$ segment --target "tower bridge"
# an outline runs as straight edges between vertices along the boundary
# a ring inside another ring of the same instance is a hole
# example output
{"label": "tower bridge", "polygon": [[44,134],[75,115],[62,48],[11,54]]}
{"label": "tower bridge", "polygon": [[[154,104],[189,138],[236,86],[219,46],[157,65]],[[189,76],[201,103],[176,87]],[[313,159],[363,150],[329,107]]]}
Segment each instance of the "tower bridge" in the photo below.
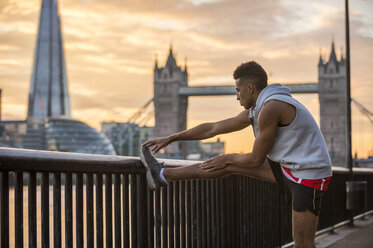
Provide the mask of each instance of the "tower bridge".
{"label": "tower bridge", "polygon": [[[296,83],[286,82],[282,84],[290,88],[291,94],[318,94],[320,105],[320,127],[323,134],[334,165],[343,166],[347,166],[347,136],[346,129],[347,125],[346,98],[346,73],[345,60],[342,54],[338,60],[335,50],[334,40],[331,45],[331,51],[328,59],[320,57],[318,67],[318,82],[306,82]],[[215,96],[236,95],[235,87],[231,85],[191,86],[188,85],[188,70],[186,64],[184,67],[178,66],[171,46],[165,67],[158,67],[158,61],[155,62],[154,73],[154,101],[155,120],[154,137],[160,137],[167,136],[173,133],[186,130],[188,101],[188,97],[197,96]],[[182,143],[172,143],[165,150],[165,154],[170,157],[176,157],[185,156],[186,149]]]}

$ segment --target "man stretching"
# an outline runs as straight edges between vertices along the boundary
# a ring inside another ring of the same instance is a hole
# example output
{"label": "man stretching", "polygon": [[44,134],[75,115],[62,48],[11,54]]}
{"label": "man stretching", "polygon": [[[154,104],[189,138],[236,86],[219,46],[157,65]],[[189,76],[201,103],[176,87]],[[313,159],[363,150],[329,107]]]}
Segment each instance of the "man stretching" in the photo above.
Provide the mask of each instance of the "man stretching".
{"label": "man stretching", "polygon": [[[263,68],[256,62],[252,61],[239,65],[233,73],[238,100],[245,110],[234,117],[213,123],[205,123],[184,131],[166,137],[153,139],[144,143],[141,150],[141,158],[147,170],[147,178],[150,189],[157,189],[171,181],[191,179],[212,179],[237,173],[272,182],[276,182],[281,185],[285,183],[292,194],[292,235],[296,247],[315,247],[314,241],[321,201],[322,196],[327,189],[332,175],[331,162],[322,134],[315,121],[307,109],[290,95],[289,89],[278,84],[267,85],[267,75]],[[237,131],[245,128],[251,124],[253,127],[255,138],[252,152],[247,154],[222,154],[204,162],[178,168],[164,168],[151,154],[149,147],[154,146],[151,150],[155,153],[174,141],[189,140],[199,140],[214,137],[215,135]]]}

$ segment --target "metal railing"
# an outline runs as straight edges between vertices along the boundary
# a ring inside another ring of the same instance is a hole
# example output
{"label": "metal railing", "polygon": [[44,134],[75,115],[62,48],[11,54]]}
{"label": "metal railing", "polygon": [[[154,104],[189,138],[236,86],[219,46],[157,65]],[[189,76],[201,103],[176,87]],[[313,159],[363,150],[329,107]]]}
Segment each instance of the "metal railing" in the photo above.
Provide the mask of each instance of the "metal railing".
{"label": "metal railing", "polygon": [[[0,170],[1,174],[0,189],[0,229],[1,247],[105,247],[191,247],[278,247],[291,241],[291,207],[279,193],[277,185],[238,175],[212,180],[190,180],[174,182],[158,191],[153,192],[148,190],[145,177],[145,171],[138,158],[130,157],[80,154],[0,148]],[[323,229],[347,219],[345,192],[345,182],[348,178],[348,169],[334,169],[333,179],[323,200],[323,207],[320,214],[319,229]],[[373,193],[373,170],[355,170],[355,179],[368,181],[368,195]],[[165,160],[166,166],[182,166],[195,163],[191,161]],[[373,209],[373,198],[368,198],[367,208],[354,212],[358,214],[364,211]]]}

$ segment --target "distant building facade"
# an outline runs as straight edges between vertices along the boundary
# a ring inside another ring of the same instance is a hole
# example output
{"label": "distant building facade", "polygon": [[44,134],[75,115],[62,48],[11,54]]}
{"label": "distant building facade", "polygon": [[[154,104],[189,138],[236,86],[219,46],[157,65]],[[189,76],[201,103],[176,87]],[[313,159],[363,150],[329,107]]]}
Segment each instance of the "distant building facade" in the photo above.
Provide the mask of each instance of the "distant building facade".
{"label": "distant building facade", "polygon": [[201,149],[202,159],[205,160],[218,155],[220,154],[224,154],[225,152],[225,142],[223,142],[218,138],[216,142],[205,142],[201,143]]}
{"label": "distant building facade", "polygon": [[27,122],[25,121],[1,121],[0,124],[0,146],[7,147],[15,147],[19,148],[23,147],[23,137],[26,133],[27,127]]}
{"label": "distant building facade", "polygon": [[13,121],[6,121],[0,122],[0,146],[5,147],[21,148],[39,150],[61,151],[66,152],[88,153],[97,154],[114,155],[116,154],[112,145],[108,139],[105,136],[83,122],[66,117],[50,117],[41,122]]}
{"label": "distant building facade", "polygon": [[84,153],[95,154],[116,155],[113,147],[109,140],[101,133],[83,122],[65,117],[52,117],[47,119],[44,126],[45,133],[44,131],[46,146],[47,150],[54,151]]}
{"label": "distant building facade", "polygon": [[342,55],[339,60],[336,55],[334,41],[332,41],[330,56],[327,62],[320,56],[318,67],[319,89],[319,94],[320,110],[320,127],[325,139],[326,143],[332,162],[333,166],[338,166],[347,167],[347,149],[348,145],[347,134],[347,107],[346,86],[346,62]]}
{"label": "distant building facade", "polygon": [[373,156],[369,156],[369,157],[365,159],[363,158],[358,159],[354,159],[354,166],[356,167],[369,168],[373,168]]}
{"label": "distant building facade", "polygon": [[187,148],[187,154],[186,158],[189,160],[206,160],[211,158],[220,154],[224,154],[225,152],[225,142],[222,142],[218,137],[217,141],[213,142],[202,142],[198,140],[199,141],[184,141],[185,144]]}
{"label": "distant building facade", "polygon": [[358,158],[356,152],[353,160],[353,166],[356,167],[369,168],[373,168],[373,156],[369,156],[366,158]]}
{"label": "distant building facade", "polygon": [[142,127],[134,123],[107,122],[103,122],[101,125],[102,130],[101,130],[104,135],[109,139],[115,150],[118,155],[133,156],[139,156],[139,153],[141,144],[153,137],[153,127],[148,127],[144,126]]}

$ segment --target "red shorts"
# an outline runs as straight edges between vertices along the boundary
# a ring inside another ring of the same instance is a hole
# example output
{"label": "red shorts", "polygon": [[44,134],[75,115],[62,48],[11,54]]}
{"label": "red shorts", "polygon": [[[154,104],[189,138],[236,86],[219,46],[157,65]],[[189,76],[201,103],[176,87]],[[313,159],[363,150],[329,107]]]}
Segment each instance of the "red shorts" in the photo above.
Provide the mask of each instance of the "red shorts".
{"label": "red shorts", "polygon": [[[268,159],[271,168],[277,183],[278,183],[280,193],[285,196],[286,201],[292,202],[292,208],[294,211],[301,212],[308,210],[318,216],[321,206],[321,200],[330,183],[331,177],[319,179],[304,179],[295,177],[291,174],[290,170],[282,166],[278,163]],[[290,191],[291,195],[291,199],[288,193],[286,193]]]}
{"label": "red shorts", "polygon": [[306,179],[298,178],[293,176],[288,168],[281,166],[282,171],[285,177],[291,181],[300,184],[310,187],[314,188],[321,191],[326,191],[330,182],[331,178],[331,177],[324,178],[320,179]]}

